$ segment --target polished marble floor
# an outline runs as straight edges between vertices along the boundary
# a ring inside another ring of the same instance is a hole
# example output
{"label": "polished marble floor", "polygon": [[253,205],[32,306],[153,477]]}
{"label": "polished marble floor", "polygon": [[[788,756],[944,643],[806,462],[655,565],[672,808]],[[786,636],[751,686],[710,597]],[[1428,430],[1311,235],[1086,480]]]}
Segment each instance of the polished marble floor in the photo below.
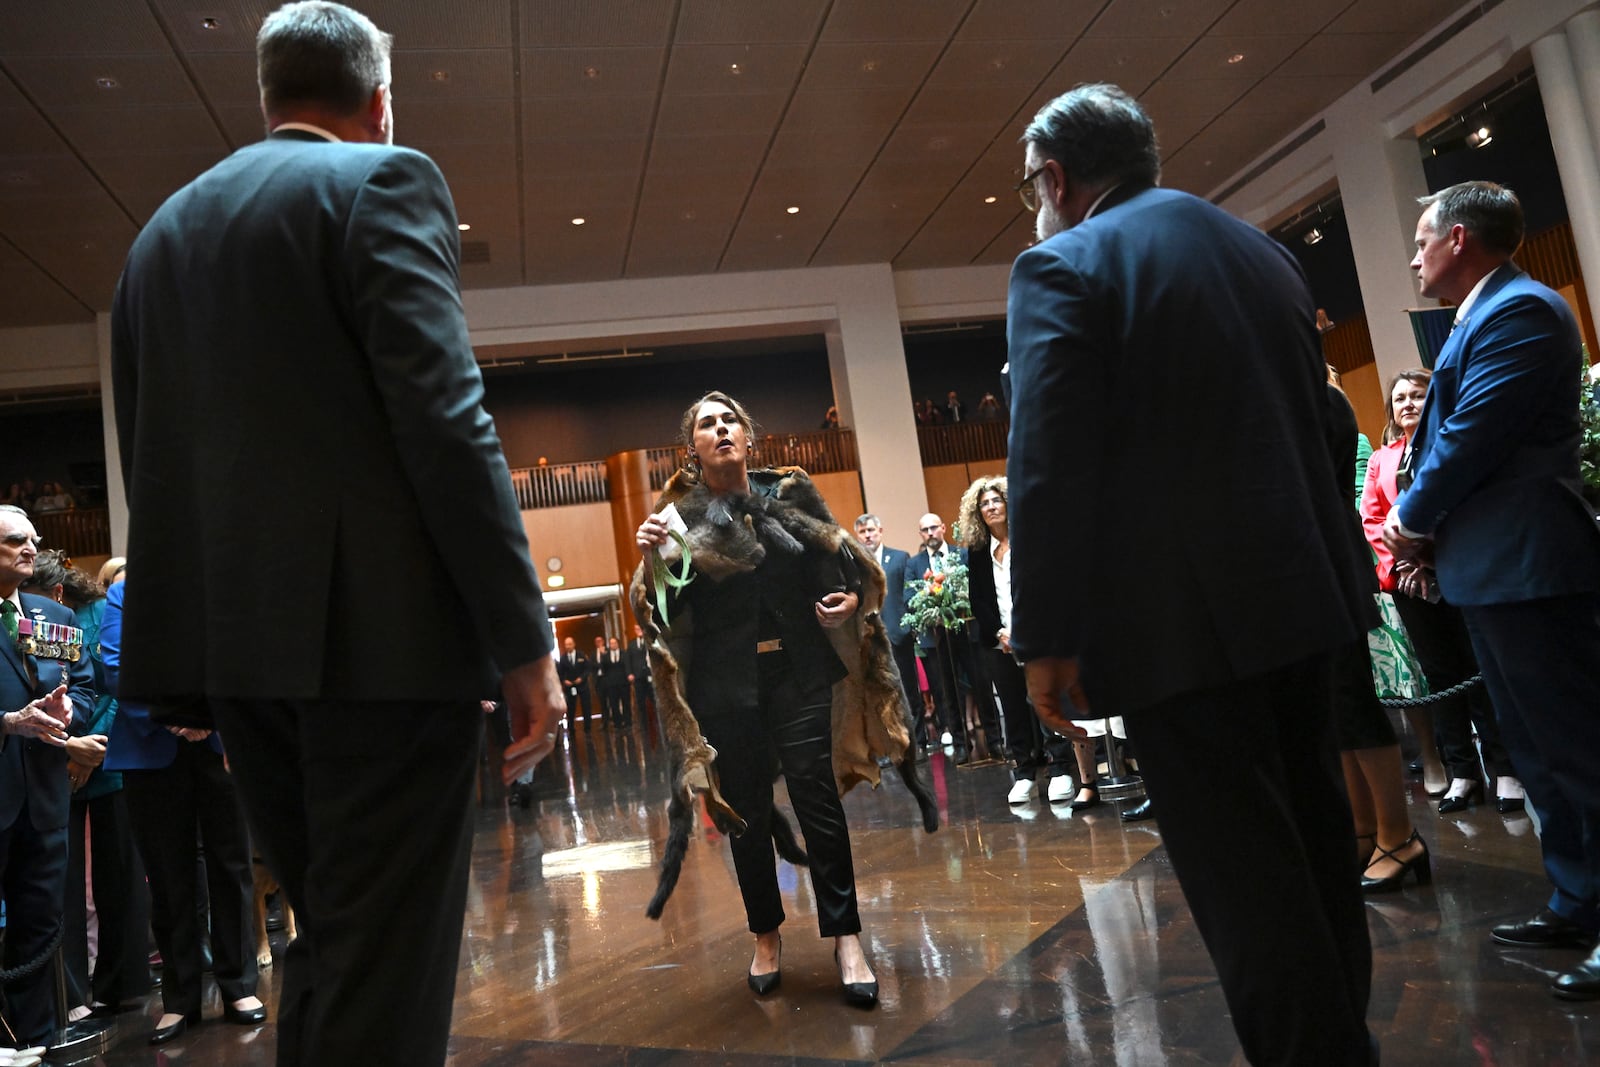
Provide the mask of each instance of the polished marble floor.
{"label": "polished marble floor", "polygon": [[[743,985],[750,948],[725,841],[704,825],[691,846],[681,882],[659,923],[645,918],[659,842],[665,837],[666,756],[647,729],[579,728],[575,740],[539,769],[532,808],[508,808],[497,788],[486,788],[479,814],[449,1062],[456,1067],[552,1065],[996,1064],[1227,1064],[1241,1061],[1217,981],[1171,873],[1156,823],[1124,825],[1111,804],[1075,814],[1041,799],[1008,807],[1009,774],[1000,766],[958,769],[936,754],[929,769],[947,825],[933,836],[919,830],[915,806],[898,781],[848,796],[866,947],[881,983],[881,1005],[866,1013],[841,1003],[829,944],[817,938],[809,882],[783,864],[787,912],[782,988],[760,1000]],[[1488,941],[1491,924],[1531,912],[1545,897],[1532,821],[1481,807],[1443,818],[1415,785],[1413,813],[1436,858],[1434,883],[1368,903],[1376,966],[1370,1016],[1387,1064],[1575,1065],[1600,1062],[1600,1006],[1566,1005],[1545,992],[1549,977],[1578,954],[1507,949]],[[160,1004],[154,1000],[144,1013],[122,1016],[115,1047],[94,1063],[268,1067],[273,1061],[274,1025],[248,1029],[211,1021],[158,1050],[143,1043]],[[267,970],[260,995],[271,1006],[274,980]]]}

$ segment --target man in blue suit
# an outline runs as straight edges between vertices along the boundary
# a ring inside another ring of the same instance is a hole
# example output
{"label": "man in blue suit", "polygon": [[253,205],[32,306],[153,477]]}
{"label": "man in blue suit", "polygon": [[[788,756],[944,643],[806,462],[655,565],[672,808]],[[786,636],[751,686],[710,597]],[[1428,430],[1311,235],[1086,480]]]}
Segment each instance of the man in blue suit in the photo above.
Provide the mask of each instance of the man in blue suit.
{"label": "man in blue suit", "polygon": [[876,514],[864,513],[855,520],[854,531],[857,538],[883,569],[886,577],[886,592],[881,613],[894,658],[907,698],[907,706],[913,721],[913,738],[919,753],[925,752],[929,741],[922,701],[918,684],[912,635],[904,619],[908,555],[905,551],[884,545],[882,541],[882,522]]}
{"label": "man in blue suit", "polygon": [[1363,1064],[1375,1057],[1365,1022],[1372,964],[1363,903],[1351,866],[1352,825],[1332,729],[1331,657],[1375,624],[1375,579],[1327,445],[1330,414],[1313,302],[1295,261],[1279,243],[1198,198],[1157,188],[1159,158],[1152,124],[1138,104],[1114,85],[1081,86],[1045,106],[1025,132],[1024,204],[1038,213],[1038,243],[1015,260],[1008,297],[1008,356],[1013,395],[1008,464],[1013,590],[1012,647],[1025,666],[1030,697],[1044,723],[1069,738],[1084,735],[1064,714],[1122,714],[1158,815],[1166,850],[1217,970],[1245,1056],[1254,1064]]}
{"label": "man in blue suit", "polygon": [[[24,648],[24,628],[37,633],[41,622],[74,629],[74,612],[47,598],[17,592],[20,585],[32,575],[40,539],[24,511],[8,504],[0,509],[0,665],[0,869],[0,888],[7,910],[3,965],[13,969],[34,960],[46,950],[61,922],[67,888],[69,786],[65,745],[73,715],[87,721],[94,704],[90,659],[77,630],[77,656],[49,656],[45,650]],[[53,964],[47,957],[42,966],[4,986],[8,1019],[21,1046],[50,1045],[56,1035]]]}
{"label": "man in blue suit", "polygon": [[[1401,478],[1412,478],[1386,522],[1385,539],[1398,558],[1432,552],[1440,591],[1463,611],[1509,754],[1540,821],[1544,865],[1555,890],[1545,907],[1530,919],[1495,926],[1491,936],[1503,943],[1528,947],[1588,947],[1600,929],[1600,548],[1600,530],[1581,496],[1578,457],[1581,342],[1577,324],[1563,297],[1528,277],[1510,259],[1523,239],[1523,210],[1512,191],[1488,182],[1466,182],[1423,198],[1413,262],[1424,295],[1456,304],[1455,325],[1438,359],[1411,455],[1402,460]],[[1556,977],[1552,990],[1563,999],[1600,999],[1599,948],[1574,969]]]}

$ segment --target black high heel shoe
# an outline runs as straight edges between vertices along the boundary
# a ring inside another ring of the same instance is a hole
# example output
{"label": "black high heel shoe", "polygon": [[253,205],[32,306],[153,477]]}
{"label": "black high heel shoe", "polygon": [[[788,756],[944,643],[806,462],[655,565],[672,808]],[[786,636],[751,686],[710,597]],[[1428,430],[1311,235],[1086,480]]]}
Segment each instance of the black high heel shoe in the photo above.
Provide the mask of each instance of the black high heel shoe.
{"label": "black high heel shoe", "polygon": [[869,1008],[874,1006],[878,999],[878,981],[852,983],[843,981],[843,971],[836,945],[834,952],[835,962],[840,974],[844,998],[847,1004],[857,1007]]}
{"label": "black high heel shoe", "polygon": [[1483,789],[1481,781],[1473,780],[1464,792],[1458,795],[1447,795],[1440,801],[1438,811],[1442,814],[1452,814],[1467,810],[1481,800]]}
{"label": "black high heel shoe", "polygon": [[1085,810],[1097,806],[1101,803],[1097,782],[1092,782],[1080,786],[1079,792],[1088,791],[1090,795],[1087,800],[1081,800],[1075,797],[1070,804],[1070,810],[1076,811]]}
{"label": "black high heel shoe", "polygon": [[766,995],[779,987],[781,980],[781,966],[782,942],[780,936],[778,948],[778,968],[771,972],[759,975],[747,973],[747,983],[750,989],[758,995]]}
{"label": "black high heel shoe", "polygon": [[[1400,865],[1398,870],[1391,875],[1381,878],[1362,877],[1360,884],[1364,893],[1385,893],[1399,890],[1407,873],[1413,873],[1419,886],[1431,884],[1431,859],[1426,843],[1414,828],[1409,837],[1395,849],[1384,849],[1380,844],[1376,849],[1381,858],[1392,859]],[[1413,842],[1421,843],[1422,851],[1410,860],[1401,860],[1397,854]],[[1369,862],[1367,869],[1372,868]]]}

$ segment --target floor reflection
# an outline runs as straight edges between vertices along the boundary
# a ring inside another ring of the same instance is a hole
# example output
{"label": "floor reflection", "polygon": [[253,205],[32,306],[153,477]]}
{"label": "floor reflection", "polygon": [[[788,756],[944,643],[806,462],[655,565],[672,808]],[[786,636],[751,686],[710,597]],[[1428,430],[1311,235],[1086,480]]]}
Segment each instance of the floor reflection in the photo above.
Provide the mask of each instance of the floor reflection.
{"label": "floor reflection", "polygon": [[[947,826],[928,836],[898,779],[848,796],[867,949],[881,983],[881,1006],[868,1014],[842,1005],[828,943],[817,938],[809,878],[780,864],[786,911],[783,986],[761,1001],[743,987],[750,947],[725,839],[702,820],[675,893],[659,923],[644,917],[666,831],[667,760],[658,735],[646,723],[625,731],[581,724],[535,776],[532,806],[508,808],[488,769],[477,825],[454,1022],[452,1065],[661,1063],[666,1064],[984,1063],[1227,1064],[1239,1058],[1221,994],[1152,823],[1123,825],[1111,804],[1078,813],[1038,800],[1013,808],[1004,802],[1010,779],[1003,767],[961,769],[935,754],[928,773]],[[1435,883],[1368,903],[1376,962],[1370,1020],[1383,1042],[1385,1064],[1576,1064],[1600,1061],[1600,1007],[1562,1004],[1544,992],[1549,977],[1577,955],[1510,950],[1487,940],[1490,925],[1529,913],[1544,898],[1535,837],[1526,815],[1503,817],[1484,807],[1445,819],[1416,791],[1412,814],[1435,852]],[[124,1038],[100,1064],[270,1065],[275,1032],[208,1023],[159,1052],[142,1044],[160,1004],[153,1000],[145,1013],[119,1022]],[[270,1005],[275,981],[268,970],[261,995]]]}

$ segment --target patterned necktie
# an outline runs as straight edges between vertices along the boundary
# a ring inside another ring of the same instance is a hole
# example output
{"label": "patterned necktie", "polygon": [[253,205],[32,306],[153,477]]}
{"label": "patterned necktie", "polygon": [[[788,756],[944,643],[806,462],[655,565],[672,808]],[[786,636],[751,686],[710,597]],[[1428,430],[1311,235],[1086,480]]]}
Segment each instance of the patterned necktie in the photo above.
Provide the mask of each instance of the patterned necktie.
{"label": "patterned necktie", "polygon": [[0,618],[3,618],[3,624],[8,639],[14,643],[18,638],[19,628],[17,617],[17,607],[9,600],[0,601]]}

